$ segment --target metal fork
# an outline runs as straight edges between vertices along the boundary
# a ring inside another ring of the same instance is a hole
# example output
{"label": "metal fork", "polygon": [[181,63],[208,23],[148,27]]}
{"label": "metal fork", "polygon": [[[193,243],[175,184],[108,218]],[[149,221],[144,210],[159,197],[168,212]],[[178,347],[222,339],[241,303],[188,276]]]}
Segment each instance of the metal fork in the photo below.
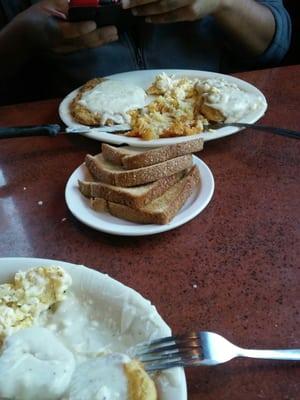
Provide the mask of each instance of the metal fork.
{"label": "metal fork", "polygon": [[236,357],[245,357],[265,359],[290,360],[300,360],[300,349],[261,350],[253,350],[241,348],[236,346],[220,335],[212,332],[203,331],[201,332],[194,332],[183,335],[166,337],[149,342],[138,344],[135,348],[130,351],[130,355],[140,360],[148,372],[163,370],[175,367],[211,366],[224,363]]}
{"label": "metal fork", "polygon": [[[289,129],[270,126],[258,124],[240,123],[236,122],[229,123],[217,122],[213,122],[208,125],[204,126],[205,129],[204,133],[210,129],[216,129],[224,127],[231,127],[248,128],[268,132],[282,136],[300,139],[300,132]],[[97,127],[67,127],[66,130],[67,133],[79,133],[92,132],[97,133],[101,132],[114,133],[118,132],[127,131],[131,129],[130,125],[126,124],[109,126]]]}
{"label": "metal fork", "polygon": [[271,126],[251,123],[234,122],[230,123],[219,122],[210,123],[210,124],[206,126],[205,125],[205,129],[216,129],[224,127],[230,127],[247,128],[271,133],[282,136],[298,139],[300,139],[300,132],[285,128]]}

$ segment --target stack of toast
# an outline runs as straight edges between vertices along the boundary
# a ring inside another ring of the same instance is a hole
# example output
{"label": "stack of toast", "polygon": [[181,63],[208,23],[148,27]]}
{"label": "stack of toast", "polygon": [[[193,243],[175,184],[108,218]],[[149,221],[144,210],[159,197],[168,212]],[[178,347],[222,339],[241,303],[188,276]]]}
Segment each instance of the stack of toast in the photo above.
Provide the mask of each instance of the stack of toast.
{"label": "stack of toast", "polygon": [[90,200],[91,207],[95,210],[101,212],[105,211],[114,216],[137,223],[154,224],[166,224],[171,221],[194,191],[198,190],[200,186],[200,176],[198,168],[193,163],[192,153],[203,149],[203,139],[196,139],[190,141],[148,150],[136,149],[128,146],[116,147],[106,144],[102,144],[102,152],[94,156],[87,154],[85,164],[93,179],[79,181],[79,191]]}

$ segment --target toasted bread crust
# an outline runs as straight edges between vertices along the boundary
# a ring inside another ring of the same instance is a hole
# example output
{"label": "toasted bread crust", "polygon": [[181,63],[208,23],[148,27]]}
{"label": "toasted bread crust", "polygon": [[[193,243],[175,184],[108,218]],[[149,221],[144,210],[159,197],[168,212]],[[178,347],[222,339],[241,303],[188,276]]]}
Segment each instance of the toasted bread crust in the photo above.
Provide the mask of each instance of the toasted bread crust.
{"label": "toasted bread crust", "polygon": [[124,156],[125,155],[118,151],[113,150],[115,149],[115,148],[109,145],[107,145],[103,143],[102,146],[102,153],[105,159],[117,165],[123,166],[122,165],[122,160]]}
{"label": "toasted bread crust", "polygon": [[125,155],[121,148],[116,147],[109,145],[105,143],[102,143],[101,149],[103,156],[106,160],[118,165],[122,166],[122,159],[123,159]]}
{"label": "toasted bread crust", "polygon": [[102,198],[90,198],[90,204],[93,209],[98,212],[109,212],[108,205],[108,201]]}
{"label": "toasted bread crust", "polygon": [[111,170],[107,168],[103,164],[103,157],[101,154],[95,157],[88,154],[86,157],[85,162],[87,167],[93,176],[98,180],[115,186],[130,187],[152,182],[164,177],[168,176],[188,168],[192,167],[192,155],[190,154],[174,158],[161,163],[142,168],[130,170],[116,170],[112,168]]}
{"label": "toasted bread crust", "polygon": [[102,144],[102,153],[104,158],[127,169],[135,169],[157,164],[176,157],[201,151],[203,148],[203,140],[202,138],[167,146],[164,146],[145,151],[135,154],[126,154],[126,150],[123,148],[114,147],[106,144]]}
{"label": "toasted bread crust", "polygon": [[[145,207],[138,209],[134,209],[124,205],[108,201],[105,205],[111,214],[122,219],[125,219],[133,222],[149,224],[166,224],[170,222],[178,212],[189,197],[190,197],[194,190],[200,186],[200,174],[197,167],[193,166],[187,175],[181,180],[184,180],[182,187],[180,189],[179,193],[176,193],[176,197],[171,200],[173,201],[168,203],[168,207],[163,210],[159,210],[151,209],[151,202]],[[102,199],[95,199],[93,204],[92,202],[92,208],[97,209],[97,200],[102,201]],[[158,204],[160,198],[155,200]],[[164,197],[168,191],[160,197]],[[181,182],[174,185],[179,185]]]}
{"label": "toasted bread crust", "polygon": [[183,171],[170,176],[164,177],[152,183],[143,186],[145,187],[143,193],[139,194],[130,191],[130,189],[126,189],[110,185],[104,184],[100,182],[92,182],[78,181],[79,189],[84,196],[91,198],[102,198],[117,203],[126,205],[133,208],[141,208],[156,198],[160,196],[183,177],[184,173]]}
{"label": "toasted bread crust", "polygon": [[130,156],[126,156],[122,159],[123,165],[126,169],[131,169],[149,166],[174,158],[195,152],[201,151],[203,148],[203,139],[197,139],[197,140],[181,143],[170,146],[164,146],[157,149],[153,149],[146,152]]}
{"label": "toasted bread crust", "polygon": [[92,192],[91,187],[91,182],[89,182],[78,180],[78,184],[79,190],[83,196],[90,198],[92,196],[91,193]]}

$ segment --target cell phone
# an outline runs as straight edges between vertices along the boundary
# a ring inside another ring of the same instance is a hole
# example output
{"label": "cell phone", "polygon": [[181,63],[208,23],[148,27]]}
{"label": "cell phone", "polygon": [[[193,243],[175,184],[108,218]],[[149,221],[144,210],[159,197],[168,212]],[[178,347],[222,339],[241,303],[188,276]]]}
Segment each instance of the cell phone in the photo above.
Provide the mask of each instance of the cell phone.
{"label": "cell phone", "polygon": [[120,0],[70,0],[69,5],[69,11],[68,16],[70,21],[76,22],[80,21],[91,20],[95,21],[98,27],[111,25],[115,25],[119,28],[124,29],[137,23],[140,18],[132,15],[131,10],[128,9],[126,10],[123,9]]}

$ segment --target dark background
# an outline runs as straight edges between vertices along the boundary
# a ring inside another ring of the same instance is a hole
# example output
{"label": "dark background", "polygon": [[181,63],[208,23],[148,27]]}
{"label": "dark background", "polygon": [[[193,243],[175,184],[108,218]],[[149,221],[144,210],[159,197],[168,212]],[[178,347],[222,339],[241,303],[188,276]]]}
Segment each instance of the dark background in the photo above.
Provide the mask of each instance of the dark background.
{"label": "dark background", "polygon": [[[283,65],[296,64],[300,64],[300,53],[299,48],[300,48],[299,44],[300,34],[300,0],[284,0],[285,7],[287,8],[290,14],[292,21],[293,25],[292,40],[291,46],[289,51],[285,57],[282,63]],[[298,43],[296,42],[298,38]]]}

